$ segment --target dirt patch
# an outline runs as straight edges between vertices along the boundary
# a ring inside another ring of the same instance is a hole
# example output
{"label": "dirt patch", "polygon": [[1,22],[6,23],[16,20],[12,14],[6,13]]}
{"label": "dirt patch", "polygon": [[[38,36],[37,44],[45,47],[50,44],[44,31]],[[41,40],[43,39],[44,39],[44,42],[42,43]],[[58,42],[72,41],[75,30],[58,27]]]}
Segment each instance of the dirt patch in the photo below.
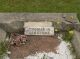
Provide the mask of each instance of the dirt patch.
{"label": "dirt patch", "polygon": [[10,58],[13,59],[25,59],[23,58],[29,55],[34,54],[37,52],[44,52],[42,51],[48,52],[52,51],[56,53],[56,49],[55,48],[60,44],[60,40],[59,40],[56,38],[52,36],[28,36],[28,40],[26,44],[27,45],[23,45],[19,47],[15,46],[11,46],[10,49],[11,53]]}

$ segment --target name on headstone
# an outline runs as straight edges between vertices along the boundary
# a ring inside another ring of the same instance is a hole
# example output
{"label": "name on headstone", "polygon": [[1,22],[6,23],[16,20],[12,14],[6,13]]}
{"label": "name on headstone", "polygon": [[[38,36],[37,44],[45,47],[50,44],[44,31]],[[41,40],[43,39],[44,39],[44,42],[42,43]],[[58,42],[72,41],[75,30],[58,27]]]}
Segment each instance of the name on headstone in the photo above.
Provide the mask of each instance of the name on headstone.
{"label": "name on headstone", "polygon": [[28,35],[54,35],[54,27],[29,27],[25,28],[25,34]]}

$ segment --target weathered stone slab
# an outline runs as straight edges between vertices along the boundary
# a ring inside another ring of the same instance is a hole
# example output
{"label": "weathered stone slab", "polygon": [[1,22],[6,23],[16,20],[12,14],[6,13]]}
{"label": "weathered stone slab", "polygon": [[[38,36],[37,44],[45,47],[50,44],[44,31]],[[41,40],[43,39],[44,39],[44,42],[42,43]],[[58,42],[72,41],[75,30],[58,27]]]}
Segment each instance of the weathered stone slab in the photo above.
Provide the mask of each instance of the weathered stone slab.
{"label": "weathered stone slab", "polygon": [[14,22],[6,23],[0,23],[0,28],[1,28],[8,32],[18,32],[22,30],[23,28],[24,22],[18,21],[12,21]]}
{"label": "weathered stone slab", "polygon": [[80,58],[80,32],[76,31],[74,31],[74,36],[72,42],[73,45],[75,49],[77,56],[77,58]]}
{"label": "weathered stone slab", "polygon": [[60,20],[61,21],[70,20],[71,17],[73,17],[71,21],[74,22],[79,22],[77,18],[77,14],[75,13],[0,13],[0,23],[3,23],[17,21],[55,21]]}

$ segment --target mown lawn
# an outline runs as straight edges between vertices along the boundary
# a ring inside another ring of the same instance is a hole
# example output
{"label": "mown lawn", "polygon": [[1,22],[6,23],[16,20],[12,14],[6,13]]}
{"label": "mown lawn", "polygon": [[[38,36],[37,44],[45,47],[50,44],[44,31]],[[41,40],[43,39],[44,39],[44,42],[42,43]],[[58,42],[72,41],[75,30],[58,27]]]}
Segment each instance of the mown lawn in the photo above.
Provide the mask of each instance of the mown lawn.
{"label": "mown lawn", "polygon": [[0,0],[0,12],[78,12],[76,13],[80,12],[80,0]]}

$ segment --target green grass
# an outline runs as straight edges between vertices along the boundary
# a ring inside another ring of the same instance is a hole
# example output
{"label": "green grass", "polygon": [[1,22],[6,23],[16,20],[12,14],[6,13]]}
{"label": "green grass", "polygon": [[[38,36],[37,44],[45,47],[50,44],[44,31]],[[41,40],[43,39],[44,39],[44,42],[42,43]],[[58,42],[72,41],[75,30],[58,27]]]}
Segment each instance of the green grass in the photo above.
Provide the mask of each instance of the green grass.
{"label": "green grass", "polygon": [[64,37],[63,35],[63,40],[67,42],[71,42],[72,38],[73,38],[73,34],[71,34],[67,31],[66,30]]}
{"label": "green grass", "polygon": [[80,12],[80,0],[0,0],[0,12],[78,12],[76,13]]}
{"label": "green grass", "polygon": [[80,23],[80,13],[78,13],[77,16],[79,20]]}
{"label": "green grass", "polygon": [[0,42],[0,59],[3,59],[3,57],[6,53],[8,49],[8,47],[7,42]]}

